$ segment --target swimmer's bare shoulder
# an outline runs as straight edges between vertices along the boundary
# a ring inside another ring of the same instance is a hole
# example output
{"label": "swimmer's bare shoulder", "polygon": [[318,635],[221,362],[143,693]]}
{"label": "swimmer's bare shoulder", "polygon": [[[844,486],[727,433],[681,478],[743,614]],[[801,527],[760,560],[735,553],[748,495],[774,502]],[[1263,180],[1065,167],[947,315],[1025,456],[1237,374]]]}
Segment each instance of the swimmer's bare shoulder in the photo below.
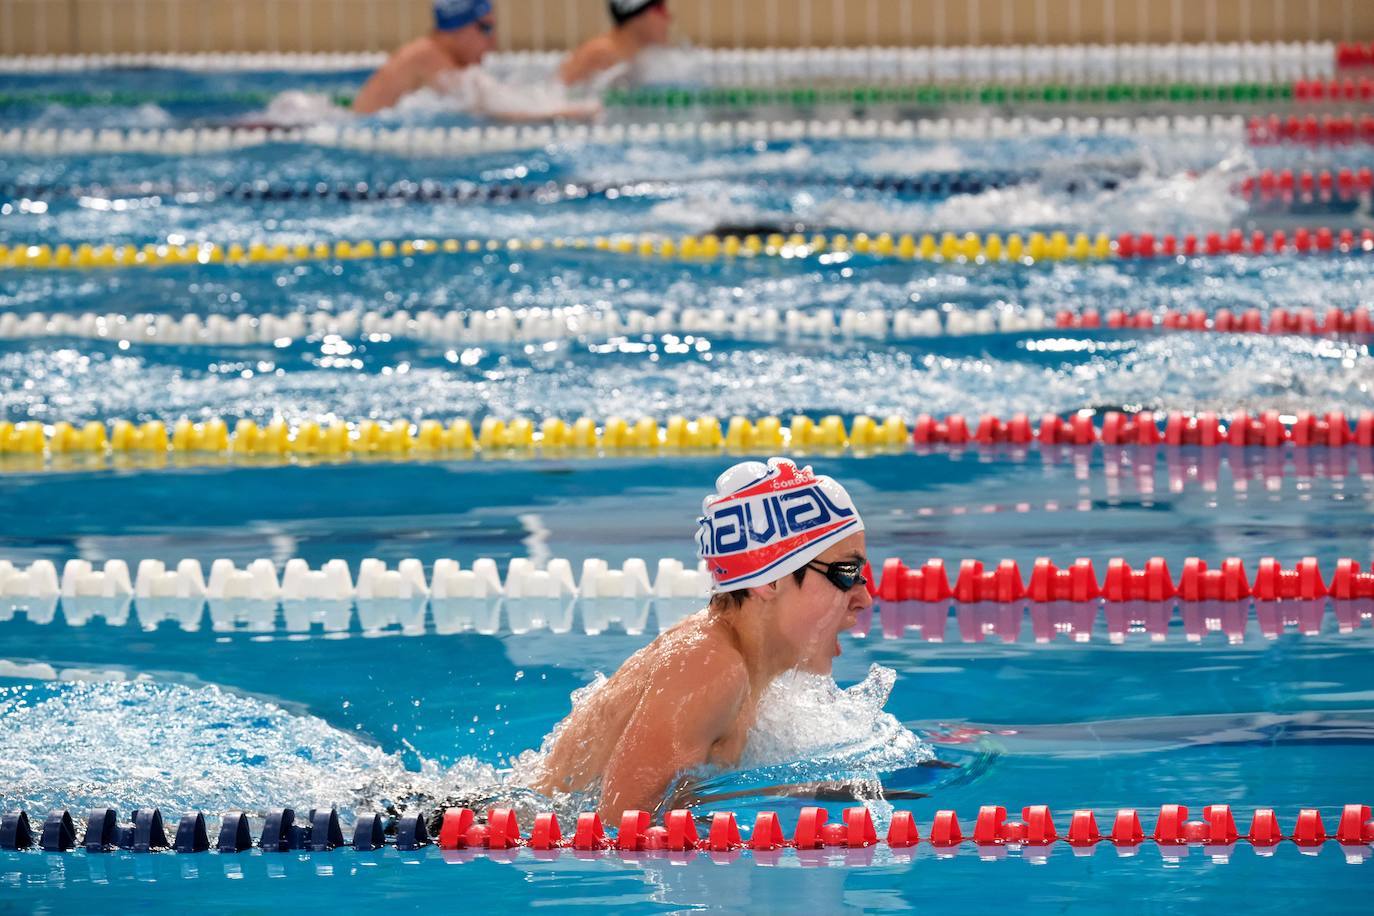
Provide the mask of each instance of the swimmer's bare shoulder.
{"label": "swimmer's bare shoulder", "polygon": [[748,729],[751,694],[748,668],[729,630],[709,611],[694,616],[653,643],[643,661],[649,663],[635,675],[643,680],[634,707],[610,755],[602,778],[602,815],[617,818],[622,811],[632,809],[653,810],[664,797],[673,778],[682,771],[708,764],[730,765],[737,762]]}
{"label": "swimmer's bare shoulder", "polygon": [[353,110],[360,114],[371,114],[392,107],[404,97],[430,83],[436,76],[453,68],[453,64],[431,37],[423,36],[411,41],[396,51],[367,81],[354,99]]}
{"label": "swimmer's bare shoulder", "polygon": [[571,86],[583,82],[598,73],[620,63],[622,59],[614,44],[607,35],[601,35],[587,41],[573,51],[565,60],[560,68],[560,80],[566,85]]}

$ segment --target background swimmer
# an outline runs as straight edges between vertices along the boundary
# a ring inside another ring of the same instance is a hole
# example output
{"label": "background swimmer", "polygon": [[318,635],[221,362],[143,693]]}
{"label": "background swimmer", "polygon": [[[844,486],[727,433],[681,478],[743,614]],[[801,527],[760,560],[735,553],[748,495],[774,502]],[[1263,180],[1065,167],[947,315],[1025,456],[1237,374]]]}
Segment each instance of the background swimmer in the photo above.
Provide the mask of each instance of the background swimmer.
{"label": "background swimmer", "polygon": [[574,50],[562,64],[559,75],[562,82],[570,86],[585,82],[605,72],[631,63],[641,53],[649,48],[666,44],[671,24],[671,17],[666,0],[609,0],[609,10],[615,24],[612,29],[585,42]]}
{"label": "background swimmer", "polygon": [[479,66],[485,55],[495,47],[496,25],[491,0],[437,0],[434,4],[435,27],[431,32],[402,46],[369,78],[353,101],[353,112],[365,115],[391,108],[407,96],[428,88],[457,102],[465,110],[506,121],[546,120],[551,118],[590,119],[601,112],[599,101],[571,103],[561,93],[551,94],[537,89],[529,90],[502,85]]}
{"label": "background swimmer", "polygon": [[867,560],[863,523],[847,492],[838,482],[777,457],[767,463],[743,462],[718,477],[715,493],[704,500],[698,535],[699,552],[710,568],[714,585],[710,604],[629,658],[611,679],[583,699],[549,737],[548,752],[531,771],[530,787],[546,795],[601,790],[599,810],[607,818],[629,809],[653,810],[660,805],[678,774],[706,765],[727,768],[739,764],[762,694],[779,675],[795,669],[828,675],[840,650],[839,633],[855,624],[856,615],[873,604],[861,572]]}

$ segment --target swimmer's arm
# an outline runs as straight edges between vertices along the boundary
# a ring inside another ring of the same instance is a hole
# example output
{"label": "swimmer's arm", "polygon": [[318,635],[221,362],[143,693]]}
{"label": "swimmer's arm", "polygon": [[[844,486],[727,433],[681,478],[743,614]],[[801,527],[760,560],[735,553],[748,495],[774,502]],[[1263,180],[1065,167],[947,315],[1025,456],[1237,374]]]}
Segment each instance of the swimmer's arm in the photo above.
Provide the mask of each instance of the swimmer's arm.
{"label": "swimmer's arm", "polygon": [[356,114],[369,115],[392,107],[406,96],[420,88],[422,82],[418,74],[416,62],[410,54],[403,52],[395,59],[387,62],[370,77],[354,98],[352,108]]}
{"label": "swimmer's arm", "polygon": [[598,73],[611,67],[618,63],[618,57],[606,48],[600,39],[595,39],[574,50],[564,61],[560,67],[559,78],[564,85],[571,86],[581,83]]}
{"label": "swimmer's arm", "polygon": [[706,764],[713,746],[731,730],[750,688],[746,670],[738,656],[716,663],[696,657],[678,673],[661,670],[655,683],[645,693],[629,721],[603,775],[600,812],[604,820],[617,825],[624,810],[654,810],[661,804],[673,779],[679,772]]}

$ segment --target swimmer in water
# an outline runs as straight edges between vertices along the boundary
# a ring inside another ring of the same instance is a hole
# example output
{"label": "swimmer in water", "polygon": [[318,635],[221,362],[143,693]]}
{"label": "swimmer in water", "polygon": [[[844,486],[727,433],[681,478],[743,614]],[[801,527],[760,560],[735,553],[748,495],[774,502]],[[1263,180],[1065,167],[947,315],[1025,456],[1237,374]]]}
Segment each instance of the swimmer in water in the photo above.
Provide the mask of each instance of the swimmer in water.
{"label": "swimmer in water", "polygon": [[570,86],[584,83],[612,69],[630,64],[644,50],[667,43],[671,20],[666,0],[609,0],[609,10],[615,25],[609,31],[588,40],[573,51],[560,67],[559,77],[563,84]]}
{"label": "swimmer in water", "polygon": [[624,809],[656,810],[682,773],[706,765],[730,769],[740,762],[760,697],[776,677],[793,669],[828,675],[840,650],[839,633],[853,626],[858,614],[872,604],[862,572],[867,561],[863,523],[846,490],[837,482],[782,457],[734,465],[717,479],[715,493],[704,500],[697,538],[699,552],[711,571],[713,590],[708,607],[678,624],[629,658],[612,677],[578,704],[552,734],[548,751],[530,773],[529,787],[545,795],[601,790],[599,812],[616,822]]}
{"label": "swimmer in water", "polygon": [[495,24],[491,0],[434,0],[435,27],[429,34],[416,38],[391,54],[387,61],[367,81],[352,102],[355,114],[370,115],[393,107],[405,97],[426,88],[456,100],[468,111],[505,121],[530,121],[560,118],[584,120],[595,117],[602,111],[599,102],[570,103],[563,95],[502,86],[479,66],[484,56],[495,47]]}

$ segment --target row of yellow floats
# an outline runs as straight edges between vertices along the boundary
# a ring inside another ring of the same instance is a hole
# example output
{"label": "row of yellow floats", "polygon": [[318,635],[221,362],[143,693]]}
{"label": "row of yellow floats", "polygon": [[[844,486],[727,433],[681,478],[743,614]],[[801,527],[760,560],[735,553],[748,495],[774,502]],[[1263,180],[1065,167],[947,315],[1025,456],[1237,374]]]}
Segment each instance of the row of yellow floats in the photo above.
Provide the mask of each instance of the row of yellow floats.
{"label": "row of yellow floats", "polygon": [[891,235],[839,234],[744,236],[629,237],[581,239],[433,240],[316,242],[312,244],[254,243],[122,246],[80,244],[0,246],[0,268],[102,268],[224,263],[236,264],[405,258],[439,253],[562,250],[591,250],[664,259],[703,260],[744,257],[808,257],[812,255],[854,253],[886,258],[979,263],[1051,260],[1101,260],[1114,256],[1114,242],[1106,235],[1030,232],[1027,236],[992,234]]}
{"label": "row of yellow floats", "polygon": [[468,420],[375,421],[308,421],[293,426],[278,418],[261,425],[245,418],[232,427],[218,417],[197,423],[183,417],[170,427],[158,420],[136,423],[121,419],[77,425],[62,421],[47,426],[36,421],[0,422],[0,455],[90,455],[148,453],[341,458],[371,454],[396,458],[463,457],[543,452],[598,454],[658,451],[800,451],[877,450],[905,445],[910,434],[906,422],[896,415],[882,420],[859,415],[847,429],[841,417],[832,415],[817,419],[795,415],[785,427],[779,417],[748,418],[733,415],[724,425],[718,417],[671,417],[664,425],[649,416],[632,422],[614,416],[599,424],[587,416],[571,422],[550,417],[537,425],[528,418],[482,420],[476,427]]}

